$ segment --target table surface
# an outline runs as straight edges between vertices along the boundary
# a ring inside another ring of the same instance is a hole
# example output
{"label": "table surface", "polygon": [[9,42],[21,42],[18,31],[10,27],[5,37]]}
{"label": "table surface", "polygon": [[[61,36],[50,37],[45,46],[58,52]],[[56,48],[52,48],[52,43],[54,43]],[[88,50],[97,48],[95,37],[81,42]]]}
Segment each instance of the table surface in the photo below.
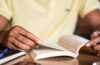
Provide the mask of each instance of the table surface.
{"label": "table surface", "polygon": [[[42,65],[91,65],[94,63],[92,62],[99,61],[100,61],[100,57],[95,56],[90,54],[80,53],[78,57],[76,59],[67,57],[58,57],[50,58],[46,59],[38,60],[36,62],[41,64]],[[20,57],[9,62],[4,64],[5,65],[14,65],[14,64],[24,60],[25,58],[25,56],[21,56],[23,57]]]}

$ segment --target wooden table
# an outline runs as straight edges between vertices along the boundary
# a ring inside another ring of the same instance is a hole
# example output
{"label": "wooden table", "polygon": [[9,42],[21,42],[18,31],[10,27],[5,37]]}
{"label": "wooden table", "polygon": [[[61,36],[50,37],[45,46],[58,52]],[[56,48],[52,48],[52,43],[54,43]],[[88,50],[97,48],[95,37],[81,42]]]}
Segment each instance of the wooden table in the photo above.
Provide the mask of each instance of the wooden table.
{"label": "wooden table", "polygon": [[[99,57],[89,54],[80,53],[77,59],[70,58],[66,57],[60,57],[50,58],[46,59],[38,60],[36,62],[41,64],[42,65],[92,65],[92,63],[96,61],[100,61],[100,57]],[[25,56],[21,56],[23,57],[20,57],[16,59],[4,64],[5,65],[12,65],[18,62],[23,61]]]}

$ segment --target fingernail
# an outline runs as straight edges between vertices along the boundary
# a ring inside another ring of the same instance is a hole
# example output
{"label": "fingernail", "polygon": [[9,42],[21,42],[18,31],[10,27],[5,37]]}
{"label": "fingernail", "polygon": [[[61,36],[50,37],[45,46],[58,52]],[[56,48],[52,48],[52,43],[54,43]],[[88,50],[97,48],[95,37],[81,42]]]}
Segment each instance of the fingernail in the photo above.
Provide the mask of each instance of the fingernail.
{"label": "fingernail", "polygon": [[86,46],[89,47],[90,47],[90,43],[87,43]]}
{"label": "fingernail", "polygon": [[94,33],[97,37],[97,32],[95,32]]}

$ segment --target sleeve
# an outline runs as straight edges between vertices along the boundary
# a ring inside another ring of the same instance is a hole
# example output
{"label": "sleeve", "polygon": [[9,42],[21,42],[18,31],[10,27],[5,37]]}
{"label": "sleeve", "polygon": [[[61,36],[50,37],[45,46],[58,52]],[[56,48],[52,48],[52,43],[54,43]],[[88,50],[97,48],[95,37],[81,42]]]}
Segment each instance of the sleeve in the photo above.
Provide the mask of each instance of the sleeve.
{"label": "sleeve", "polygon": [[5,17],[9,20],[11,19],[12,15],[12,10],[11,6],[12,8],[11,4],[11,0],[0,0],[0,15],[1,15]]}
{"label": "sleeve", "polygon": [[82,4],[82,6],[80,6],[80,16],[83,18],[89,13],[94,10],[99,8],[99,1],[97,0],[85,0]]}

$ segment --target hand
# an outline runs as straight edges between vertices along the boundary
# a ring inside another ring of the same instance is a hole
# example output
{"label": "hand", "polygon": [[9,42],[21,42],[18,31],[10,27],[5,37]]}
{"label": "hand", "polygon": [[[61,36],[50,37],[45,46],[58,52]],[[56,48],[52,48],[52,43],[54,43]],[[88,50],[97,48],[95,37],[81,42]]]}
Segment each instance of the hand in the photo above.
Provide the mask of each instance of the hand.
{"label": "hand", "polygon": [[39,47],[38,43],[42,43],[42,41],[40,40],[35,36],[23,28],[19,26],[16,26],[14,27],[6,33],[4,37],[3,44],[7,46],[8,48],[21,51],[28,51],[32,48],[35,47],[33,48],[38,48]]}
{"label": "hand", "polygon": [[89,47],[93,47],[93,51],[94,49],[97,53],[97,56],[100,56],[100,31],[97,31],[92,34],[91,35],[91,40],[86,43],[86,46]]}

